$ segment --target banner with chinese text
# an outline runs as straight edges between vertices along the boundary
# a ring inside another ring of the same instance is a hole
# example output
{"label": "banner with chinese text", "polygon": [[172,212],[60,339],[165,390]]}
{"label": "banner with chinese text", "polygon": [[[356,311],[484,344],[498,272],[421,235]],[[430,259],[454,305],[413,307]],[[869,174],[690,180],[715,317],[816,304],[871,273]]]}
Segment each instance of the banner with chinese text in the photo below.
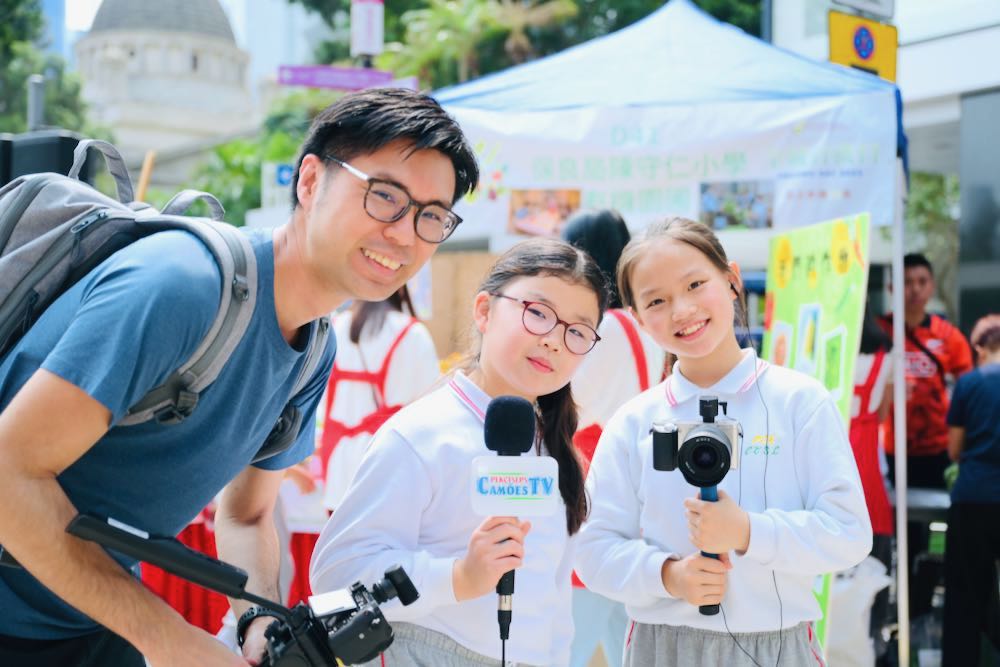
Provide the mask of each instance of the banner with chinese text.
{"label": "banner with chinese text", "polygon": [[831,219],[865,210],[875,226],[891,224],[895,177],[896,120],[892,97],[875,94],[866,96],[769,100],[668,107],[570,109],[540,112],[501,112],[449,107],[475,146],[482,171],[479,190],[457,206],[464,219],[454,238],[490,238],[493,246],[509,244],[524,234],[557,235],[564,218],[576,208],[616,208],[634,230],[673,214],[701,220],[717,231],[791,229],[818,219]]}

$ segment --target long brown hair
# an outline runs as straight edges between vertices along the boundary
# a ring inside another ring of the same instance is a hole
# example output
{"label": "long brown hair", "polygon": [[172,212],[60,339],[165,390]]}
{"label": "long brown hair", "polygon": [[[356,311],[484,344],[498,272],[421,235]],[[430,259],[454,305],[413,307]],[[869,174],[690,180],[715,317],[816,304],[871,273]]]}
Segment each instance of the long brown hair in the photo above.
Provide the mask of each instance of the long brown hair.
{"label": "long brown hair", "polygon": [[[478,291],[493,294],[501,292],[506,285],[517,278],[535,276],[551,276],[591,289],[597,297],[599,308],[599,324],[608,306],[610,296],[601,269],[588,254],[562,241],[538,238],[519,243],[502,255],[492,267],[479,287]],[[578,531],[589,511],[584,485],[583,467],[573,445],[573,438],[578,425],[578,414],[569,383],[557,391],[537,398],[537,408],[542,438],[550,455],[558,462],[560,492],[566,507],[567,530],[571,536]],[[468,371],[477,368],[482,339],[477,336],[461,368]]]}
{"label": "long brown hair", "polygon": [[361,336],[366,327],[372,329],[372,336],[378,333],[384,323],[387,313],[391,310],[407,312],[413,317],[417,316],[405,283],[399,289],[384,300],[375,302],[359,301],[354,304],[351,324],[349,330],[349,337],[352,343],[358,344]]}
{"label": "long brown hair", "polygon": [[617,269],[617,278],[619,293],[624,306],[637,311],[632,282],[632,274],[636,264],[652,243],[664,239],[672,240],[689,245],[703,254],[710,262],[729,279],[732,289],[736,293],[739,307],[735,311],[735,324],[747,325],[747,308],[742,282],[730,266],[726,253],[718,238],[707,225],[683,217],[675,217],[650,224],[641,235],[632,239],[622,252]]}

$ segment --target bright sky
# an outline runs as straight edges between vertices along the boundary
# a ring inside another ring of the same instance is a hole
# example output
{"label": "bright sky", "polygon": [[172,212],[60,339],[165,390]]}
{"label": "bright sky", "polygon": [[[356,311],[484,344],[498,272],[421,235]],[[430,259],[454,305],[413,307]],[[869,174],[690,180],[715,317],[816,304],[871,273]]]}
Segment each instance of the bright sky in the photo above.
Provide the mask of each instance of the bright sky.
{"label": "bright sky", "polygon": [[69,0],[65,5],[65,25],[68,31],[84,31],[89,29],[95,14],[102,0]]}

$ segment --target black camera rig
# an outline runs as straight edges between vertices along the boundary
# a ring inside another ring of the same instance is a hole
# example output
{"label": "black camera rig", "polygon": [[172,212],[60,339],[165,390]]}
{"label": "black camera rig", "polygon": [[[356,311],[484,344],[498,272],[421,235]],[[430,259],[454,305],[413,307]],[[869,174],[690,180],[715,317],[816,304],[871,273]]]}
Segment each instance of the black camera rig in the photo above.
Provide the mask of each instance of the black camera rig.
{"label": "black camera rig", "polygon": [[[685,480],[700,489],[699,495],[703,501],[718,502],[717,484],[721,483],[728,471],[738,467],[742,430],[739,422],[725,415],[727,403],[719,401],[716,396],[701,396],[699,400],[699,413],[702,421],[656,421],[651,428],[654,469],[661,471],[680,470]],[[699,610],[702,615],[716,615],[721,608],[717,605],[700,605]],[[719,555],[703,552],[705,556],[717,559]],[[720,405],[724,414],[719,416]]]}
{"label": "black camera rig", "polygon": [[358,581],[348,589],[312,596],[308,604],[300,603],[291,609],[245,591],[248,574],[243,570],[188,548],[174,538],[154,536],[111,519],[104,520],[81,513],[70,522],[66,531],[80,538],[90,540],[119,553],[152,564],[189,581],[232,598],[246,600],[267,609],[267,614],[277,619],[264,631],[268,646],[261,667],[320,667],[357,664],[373,660],[393,642],[393,631],[382,614],[378,605],[396,597],[405,605],[411,604],[420,596],[402,567],[396,566],[387,570],[384,579],[372,585],[371,592]]}

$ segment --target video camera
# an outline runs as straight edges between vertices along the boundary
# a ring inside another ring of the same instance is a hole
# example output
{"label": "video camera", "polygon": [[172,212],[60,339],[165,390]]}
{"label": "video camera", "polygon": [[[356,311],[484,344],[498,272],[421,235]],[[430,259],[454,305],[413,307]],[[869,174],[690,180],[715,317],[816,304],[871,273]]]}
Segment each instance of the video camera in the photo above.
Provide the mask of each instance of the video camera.
{"label": "video camera", "polygon": [[[688,483],[701,488],[714,487],[721,482],[729,470],[738,468],[741,427],[738,421],[727,416],[718,417],[720,403],[717,397],[705,396],[699,398],[699,410],[702,421],[657,421],[652,424],[653,444],[653,465],[655,470],[668,471],[679,469]],[[724,401],[721,405],[724,413],[727,405]]]}
{"label": "video camera", "polygon": [[93,541],[109,549],[154,565],[191,582],[235,599],[243,599],[265,608],[277,619],[264,631],[268,646],[261,667],[322,667],[363,663],[374,659],[393,642],[393,632],[378,605],[396,597],[405,605],[411,604],[420,596],[402,567],[396,566],[386,570],[384,579],[372,585],[371,591],[357,581],[350,588],[312,596],[308,604],[300,603],[291,609],[244,591],[248,576],[245,571],[190,549],[173,538],[153,537],[143,531],[110,519],[106,520],[80,513],[69,523],[67,532],[80,538]]}

